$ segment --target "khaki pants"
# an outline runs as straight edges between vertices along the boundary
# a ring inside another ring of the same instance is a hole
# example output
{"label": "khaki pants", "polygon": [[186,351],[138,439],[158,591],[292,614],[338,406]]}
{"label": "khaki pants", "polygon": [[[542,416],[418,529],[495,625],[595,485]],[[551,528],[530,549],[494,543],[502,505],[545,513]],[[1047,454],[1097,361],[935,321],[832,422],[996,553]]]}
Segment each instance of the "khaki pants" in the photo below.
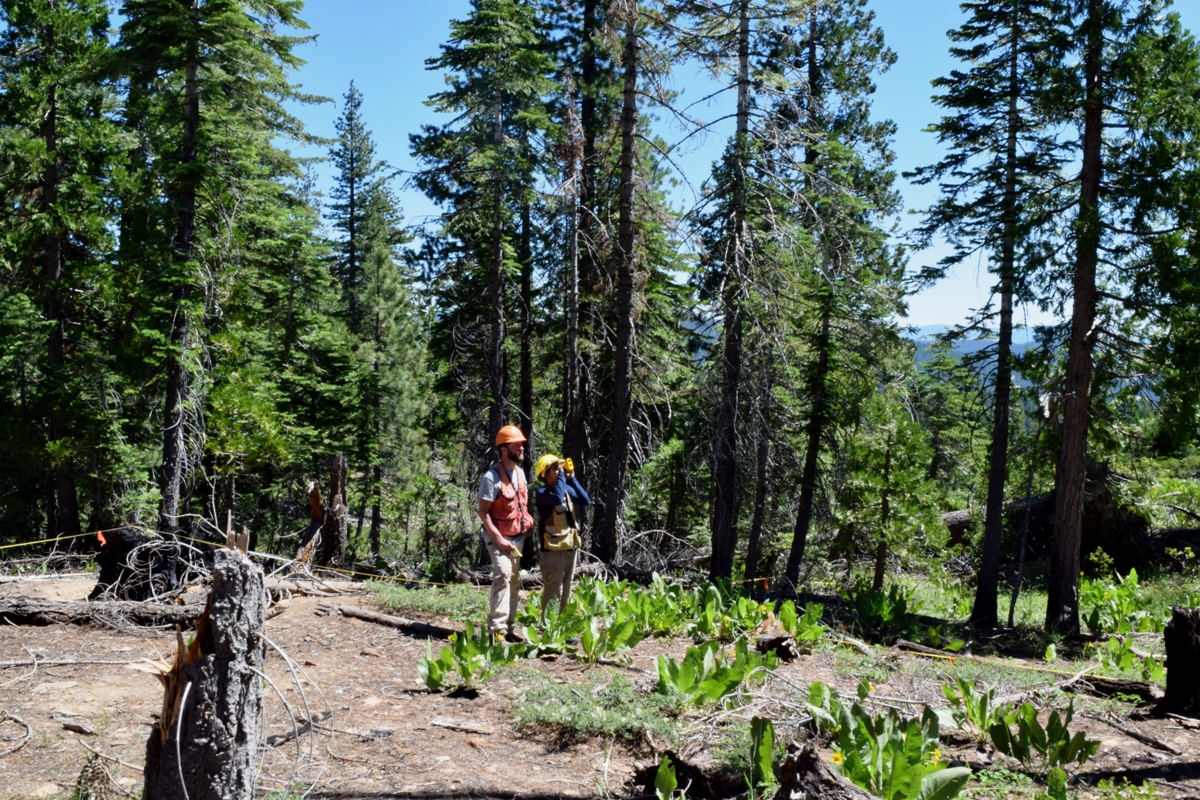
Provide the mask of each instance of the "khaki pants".
{"label": "khaki pants", "polygon": [[[500,635],[512,630],[519,605],[520,585],[519,560],[507,554],[501,553],[488,535],[484,534],[488,550],[492,563],[492,584],[490,598],[490,609],[487,620],[487,629],[489,633]],[[526,536],[520,536],[507,539],[523,552],[525,546]]]}
{"label": "khaki pants", "polygon": [[571,590],[577,550],[552,551],[544,550],[539,554],[544,587],[541,602],[541,612],[544,619],[548,603],[553,599],[558,598],[560,612],[567,606]]}

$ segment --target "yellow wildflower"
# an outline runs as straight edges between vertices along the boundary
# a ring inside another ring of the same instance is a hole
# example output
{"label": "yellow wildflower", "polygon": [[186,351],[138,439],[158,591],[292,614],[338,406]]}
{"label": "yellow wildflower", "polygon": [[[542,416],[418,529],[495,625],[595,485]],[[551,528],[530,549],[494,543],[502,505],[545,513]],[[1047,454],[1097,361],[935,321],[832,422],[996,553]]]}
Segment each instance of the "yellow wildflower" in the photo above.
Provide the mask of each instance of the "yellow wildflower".
{"label": "yellow wildflower", "polygon": [[941,758],[940,749],[935,747],[933,751],[931,756],[930,763],[937,763]]}
{"label": "yellow wildflower", "polygon": [[843,757],[840,752],[834,751],[832,758],[833,763],[838,764],[843,763]]}

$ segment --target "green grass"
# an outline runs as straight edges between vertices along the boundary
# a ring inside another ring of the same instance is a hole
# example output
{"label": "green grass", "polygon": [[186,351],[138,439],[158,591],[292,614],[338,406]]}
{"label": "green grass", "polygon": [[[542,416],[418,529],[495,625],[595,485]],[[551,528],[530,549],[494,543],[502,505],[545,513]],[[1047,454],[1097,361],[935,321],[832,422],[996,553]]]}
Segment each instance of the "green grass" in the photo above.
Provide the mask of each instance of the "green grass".
{"label": "green grass", "polygon": [[381,606],[389,610],[417,612],[448,617],[457,621],[476,620],[486,616],[490,599],[486,589],[464,584],[431,587],[409,588],[396,584],[380,581],[367,581],[367,587]]}
{"label": "green grass", "polygon": [[1042,790],[1031,777],[1023,773],[1000,768],[978,771],[960,797],[972,800],[1006,800],[1018,798],[1032,798],[1038,795]]}
{"label": "green grass", "polygon": [[628,678],[615,670],[595,669],[586,673],[586,682],[575,684],[559,684],[541,672],[529,669],[515,669],[508,672],[522,691],[513,717],[521,728],[553,731],[564,743],[593,736],[617,737],[634,744],[650,736],[656,745],[677,743],[680,731],[679,715],[683,707],[678,699],[658,694],[642,695]]}

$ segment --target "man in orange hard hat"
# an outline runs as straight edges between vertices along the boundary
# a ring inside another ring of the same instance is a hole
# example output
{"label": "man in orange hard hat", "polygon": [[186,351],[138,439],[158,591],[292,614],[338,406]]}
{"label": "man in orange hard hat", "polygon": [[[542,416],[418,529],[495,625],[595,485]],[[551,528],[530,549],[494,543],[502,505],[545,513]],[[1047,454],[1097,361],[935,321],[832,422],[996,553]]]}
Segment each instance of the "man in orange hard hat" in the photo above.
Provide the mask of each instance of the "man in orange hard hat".
{"label": "man in orange hard hat", "polygon": [[490,634],[512,641],[520,640],[513,627],[519,604],[520,582],[519,561],[527,536],[533,529],[533,518],[530,512],[528,489],[522,467],[526,437],[515,425],[506,425],[498,432],[495,442],[501,458],[483,474],[478,493],[478,514],[482,522],[484,539],[493,565],[489,615],[487,619],[487,629]]}

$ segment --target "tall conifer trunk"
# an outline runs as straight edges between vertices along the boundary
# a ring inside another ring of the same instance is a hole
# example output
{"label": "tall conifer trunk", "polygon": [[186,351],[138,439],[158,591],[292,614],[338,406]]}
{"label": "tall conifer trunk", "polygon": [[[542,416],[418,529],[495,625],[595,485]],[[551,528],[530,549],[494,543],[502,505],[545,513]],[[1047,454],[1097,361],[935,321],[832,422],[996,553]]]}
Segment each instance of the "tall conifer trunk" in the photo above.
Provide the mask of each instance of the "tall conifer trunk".
{"label": "tall conifer trunk", "polygon": [[1019,82],[1020,0],[1013,0],[1009,70],[1009,89],[1005,162],[1004,213],[1000,271],[1000,320],[994,392],[993,423],[981,564],[971,622],[977,625],[992,627],[997,624],[998,584],[1003,525],[1004,492],[1007,470],[1012,372],[1013,300],[1015,266],[1017,201],[1017,144],[1019,124],[1018,103]]}
{"label": "tall conifer trunk", "polygon": [[[522,204],[519,260],[521,265],[521,289],[522,319],[519,388],[519,403],[520,429],[532,444],[533,426],[532,326],[533,288],[533,268],[531,203],[527,198]],[[530,478],[531,460],[527,457],[524,464],[525,477]]]}
{"label": "tall conifer trunk", "polygon": [[597,0],[584,0],[582,16],[580,110],[579,126],[582,137],[582,156],[579,166],[579,199],[575,214],[576,224],[574,240],[575,280],[575,327],[573,362],[575,369],[576,403],[568,405],[563,434],[564,455],[574,459],[580,475],[586,478],[592,468],[587,435],[587,423],[591,410],[590,398],[594,387],[594,347],[580,347],[580,340],[594,341],[600,328],[598,305],[592,297],[602,286],[601,271],[596,243],[596,189],[597,161],[596,142],[600,122],[597,111],[598,78],[597,41]]}
{"label": "tall conifer trunk", "polygon": [[[69,426],[63,411],[63,401],[56,396],[49,402],[47,436],[52,451],[48,480],[47,533],[49,537],[78,535],[80,531],[78,506],[72,458],[53,452],[54,445],[65,437]],[[62,232],[58,224],[53,224],[44,239],[46,302],[46,316],[51,325],[48,341],[48,364],[58,386],[64,384],[65,350],[65,311],[63,297],[63,271]],[[57,124],[58,120],[57,85],[50,85],[47,96],[47,108],[42,127],[43,140],[46,150],[46,161],[42,176],[42,210],[48,219],[53,219],[58,200],[60,179]],[[51,54],[56,49],[55,34],[47,24],[43,29],[46,50]],[[57,11],[57,0],[48,0],[50,12]]]}
{"label": "tall conifer trunk", "polygon": [[[489,382],[492,398],[489,414],[489,438],[494,435],[504,423],[504,409],[506,401],[505,359],[503,350],[504,340],[504,296],[505,292],[503,191],[502,175],[494,175],[495,187],[492,253],[493,263],[490,318],[491,337],[489,343]],[[496,99],[494,139],[498,149],[503,143],[502,104]]]}
{"label": "tall conifer trunk", "polygon": [[748,539],[744,575],[744,581],[751,582],[759,577],[759,563],[761,556],[761,541],[766,516],[767,496],[769,489],[770,476],[771,390],[771,371],[768,365],[763,364],[762,369],[765,376],[759,415],[759,432],[756,456],[755,489],[754,506]]}
{"label": "tall conifer trunk", "polygon": [[726,272],[723,298],[724,314],[722,364],[722,386],[720,412],[715,449],[714,478],[714,505],[710,578],[731,578],[736,539],[737,492],[737,459],[743,328],[741,296],[747,244],[745,234],[746,202],[746,164],[748,157],[749,104],[749,1],[740,0],[739,9],[737,112],[734,153],[733,210],[728,251],[725,255]]}
{"label": "tall conifer trunk", "polygon": [[566,360],[564,374],[563,456],[582,463],[583,414],[579,336],[579,251],[580,229],[580,152],[579,121],[573,111],[573,106],[568,103],[567,135],[565,183],[568,187],[569,231],[569,248],[565,279]]}
{"label": "tall conifer trunk", "polygon": [[614,394],[612,442],[602,523],[598,524],[593,545],[596,556],[609,563],[617,556],[617,532],[628,467],[632,397],[633,303],[633,275],[635,256],[635,226],[634,217],[637,109],[638,9],[636,0],[627,0],[628,6],[625,27],[623,104],[622,108],[618,239],[616,251],[617,292]]}
{"label": "tall conifer trunk", "polygon": [[1073,309],[1063,397],[1063,417],[1061,446],[1056,473],[1055,529],[1048,582],[1046,629],[1069,635],[1079,631],[1078,581],[1086,465],[1086,456],[1097,300],[1096,279],[1100,238],[1100,187],[1103,175],[1102,146],[1104,101],[1102,59],[1104,3],[1100,0],[1089,0],[1084,33],[1087,43],[1084,61],[1085,83],[1083,143],[1073,291]]}
{"label": "tall conifer trunk", "polygon": [[815,498],[819,465],[820,449],[829,414],[828,391],[827,383],[831,367],[831,324],[834,298],[832,287],[823,286],[820,293],[821,305],[820,331],[817,342],[815,356],[817,360],[806,381],[806,388],[812,404],[806,427],[805,458],[801,477],[800,496],[792,543],[785,571],[785,579],[793,588],[797,583],[801,564],[804,558]]}
{"label": "tall conifer trunk", "polygon": [[[189,348],[190,324],[188,306],[190,298],[190,268],[188,264],[193,255],[197,183],[196,164],[200,115],[198,87],[199,63],[199,44],[193,33],[187,40],[183,105],[183,129],[180,153],[179,178],[175,187],[176,225],[173,246],[173,260],[181,274],[174,276],[177,284],[173,296],[173,312],[170,328],[163,433],[163,459],[159,529],[173,531],[177,526],[185,456],[184,410],[189,384],[189,375],[186,361]],[[188,4],[189,9],[195,9],[194,1]]]}
{"label": "tall conifer trunk", "polygon": [[[785,570],[785,582],[792,587],[796,585],[805,553],[815,499],[819,465],[820,449],[829,415],[828,379],[831,368],[831,326],[835,300],[833,287],[824,273],[816,278],[822,282],[818,289],[820,304],[820,329],[814,353],[815,364],[810,367],[805,383],[807,396],[811,398],[811,407],[805,433],[806,442],[804,464],[801,477],[800,498],[790,551]],[[810,131],[816,133],[821,93],[821,74],[817,45],[817,7],[809,10],[809,33],[807,45],[807,72],[808,92],[807,123]],[[805,164],[811,168],[815,166],[818,154],[816,148],[808,146],[805,153]],[[828,251],[822,246],[822,257],[828,267]]]}

